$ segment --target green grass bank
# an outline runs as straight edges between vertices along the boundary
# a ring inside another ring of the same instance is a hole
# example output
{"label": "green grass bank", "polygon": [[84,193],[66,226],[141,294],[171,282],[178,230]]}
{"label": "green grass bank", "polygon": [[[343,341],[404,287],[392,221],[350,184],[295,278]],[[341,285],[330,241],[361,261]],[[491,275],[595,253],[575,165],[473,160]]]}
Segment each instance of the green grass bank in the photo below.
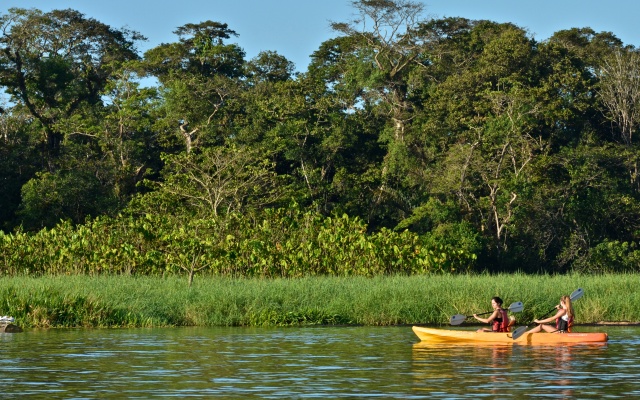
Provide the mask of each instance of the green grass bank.
{"label": "green grass bank", "polygon": [[185,278],[105,276],[92,277],[84,276],[0,277],[0,314],[16,317],[16,323],[24,328],[49,327],[140,327],[163,326],[276,326],[332,324],[387,325],[408,324],[447,325],[451,315],[459,313],[469,315],[490,310],[490,298],[497,295],[503,298],[506,306],[517,301],[524,302],[524,311],[516,315],[519,323],[528,323],[537,317],[541,317],[558,303],[560,295],[567,294],[580,287],[586,292],[575,304],[577,325],[607,322],[640,322],[640,274],[536,276],[520,274],[500,275],[445,275],[374,277],[314,277],[295,279],[239,279],[200,277],[189,288]]}

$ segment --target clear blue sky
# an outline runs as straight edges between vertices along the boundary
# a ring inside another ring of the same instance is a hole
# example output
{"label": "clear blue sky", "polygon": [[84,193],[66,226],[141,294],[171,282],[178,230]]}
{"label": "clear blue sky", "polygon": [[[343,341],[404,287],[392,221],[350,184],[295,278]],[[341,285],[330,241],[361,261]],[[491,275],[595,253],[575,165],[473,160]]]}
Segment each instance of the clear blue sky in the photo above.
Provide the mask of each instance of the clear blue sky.
{"label": "clear blue sky", "polygon": [[[141,52],[162,43],[174,42],[178,39],[172,32],[181,25],[209,20],[226,23],[240,35],[232,40],[246,51],[248,60],[254,57],[262,50],[275,51],[294,62],[298,70],[304,71],[308,65],[310,56],[322,42],[337,35],[329,29],[329,21],[347,21],[352,15],[351,1],[347,0],[0,0],[0,12],[5,13],[10,7],[35,8],[43,11],[72,8],[115,28],[126,27],[144,34],[150,40],[139,46]],[[427,17],[444,17],[457,16],[473,19],[486,19],[499,22],[511,22],[527,30],[538,42],[547,39],[555,32],[562,29],[590,27],[596,31],[611,31],[626,44],[640,46],[640,0],[634,0],[540,0],[536,1],[516,0],[419,0],[424,3]]]}

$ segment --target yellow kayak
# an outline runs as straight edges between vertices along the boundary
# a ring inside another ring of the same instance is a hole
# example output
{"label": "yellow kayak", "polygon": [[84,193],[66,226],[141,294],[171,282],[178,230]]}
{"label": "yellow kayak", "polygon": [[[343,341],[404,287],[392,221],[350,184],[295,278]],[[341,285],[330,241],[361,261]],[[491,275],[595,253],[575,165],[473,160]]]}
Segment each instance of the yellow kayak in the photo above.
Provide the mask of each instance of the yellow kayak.
{"label": "yellow kayak", "polygon": [[507,344],[511,343],[526,344],[550,344],[573,343],[596,343],[605,342],[609,339],[607,333],[548,333],[544,332],[534,333],[526,333],[514,340],[513,339],[510,332],[506,333],[481,332],[462,330],[452,330],[428,328],[424,327],[413,326],[414,333],[419,337],[422,342],[443,343],[454,343],[458,342],[474,343],[502,343]]}

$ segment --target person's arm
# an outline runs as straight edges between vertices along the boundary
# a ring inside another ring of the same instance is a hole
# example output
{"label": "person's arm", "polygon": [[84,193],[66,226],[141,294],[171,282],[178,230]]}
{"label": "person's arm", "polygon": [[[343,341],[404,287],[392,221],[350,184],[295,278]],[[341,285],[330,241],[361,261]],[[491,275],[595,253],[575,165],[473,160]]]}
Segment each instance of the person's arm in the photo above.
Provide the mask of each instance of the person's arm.
{"label": "person's arm", "polygon": [[472,315],[479,321],[485,323],[490,323],[497,317],[500,310],[498,309],[497,309],[487,318],[482,318],[477,316],[477,314]]}
{"label": "person's arm", "polygon": [[544,324],[548,323],[555,322],[556,319],[561,317],[566,314],[566,310],[562,308],[560,308],[554,316],[541,320],[535,319],[534,322],[538,324]]}

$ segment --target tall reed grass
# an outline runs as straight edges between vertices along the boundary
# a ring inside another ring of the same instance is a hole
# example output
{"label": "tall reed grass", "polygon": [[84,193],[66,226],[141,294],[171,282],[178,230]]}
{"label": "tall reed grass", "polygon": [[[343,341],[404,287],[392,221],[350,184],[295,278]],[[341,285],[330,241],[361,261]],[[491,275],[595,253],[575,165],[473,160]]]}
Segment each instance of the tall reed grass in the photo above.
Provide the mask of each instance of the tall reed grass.
{"label": "tall reed grass", "polygon": [[[74,276],[0,277],[0,315],[12,315],[22,327],[139,327],[162,326],[277,326],[331,324],[389,325],[404,324],[447,325],[451,315],[490,311],[490,299],[494,296],[502,297],[506,306],[517,301],[524,302],[524,311],[516,315],[519,324],[525,324],[544,315],[557,304],[560,296],[581,287],[586,293],[575,304],[577,325],[606,322],[640,322],[640,275],[621,274],[592,276],[586,275],[547,276],[516,274],[498,275],[444,275],[376,277],[311,277],[295,279],[241,279],[202,277],[188,287],[184,279],[178,277]],[[472,317],[465,324],[475,324]]]}

